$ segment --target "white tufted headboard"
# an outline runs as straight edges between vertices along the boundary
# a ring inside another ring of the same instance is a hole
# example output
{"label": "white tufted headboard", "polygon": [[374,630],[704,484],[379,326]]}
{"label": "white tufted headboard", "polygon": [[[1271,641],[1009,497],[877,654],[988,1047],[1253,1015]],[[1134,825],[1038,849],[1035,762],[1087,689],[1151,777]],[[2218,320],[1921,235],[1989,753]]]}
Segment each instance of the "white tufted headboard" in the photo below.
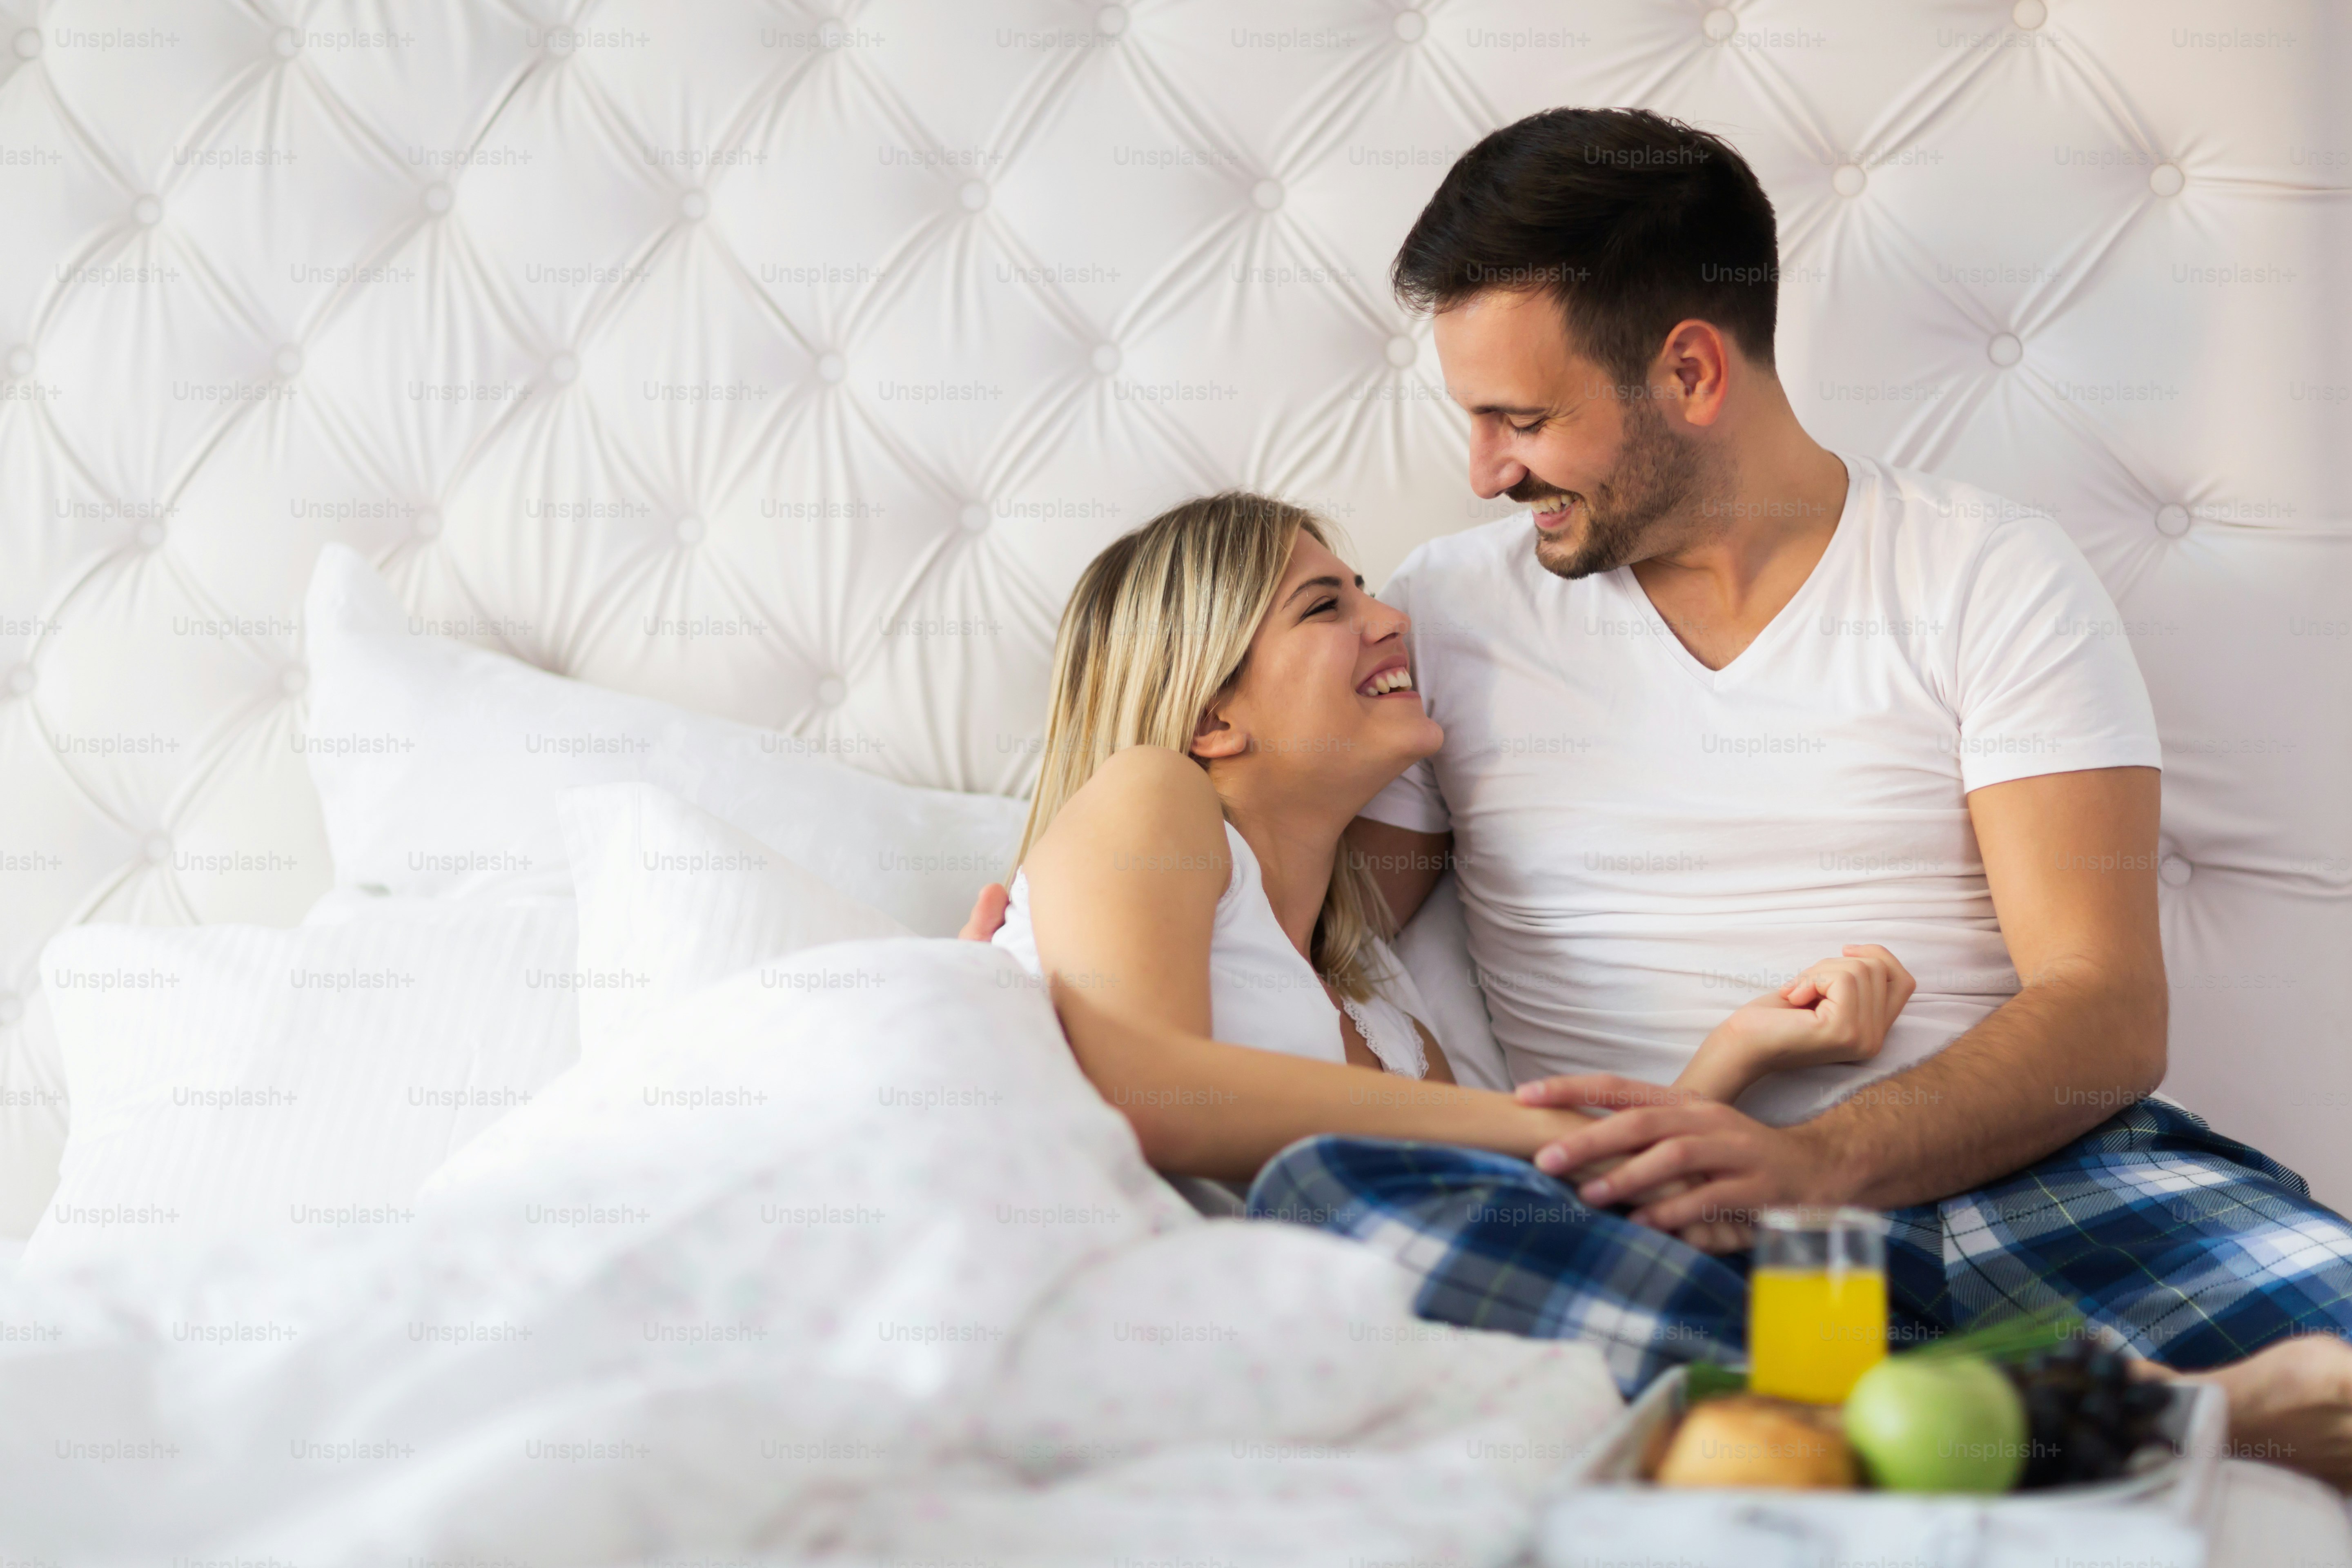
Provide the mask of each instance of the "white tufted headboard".
{"label": "white tufted headboard", "polygon": [[303,760],[302,589],[321,542],[341,540],[374,560],[415,612],[552,669],[823,739],[846,761],[905,781],[1017,793],[1029,776],[1054,618],[1077,568],[1103,542],[1182,495],[1238,483],[1308,500],[1347,528],[1375,582],[1416,542],[1497,514],[1465,489],[1463,424],[1443,396],[1426,332],[1390,300],[1385,264],[1446,164],[1486,130],[1554,103],[1647,104],[1727,134],[1759,169],[1782,224],[1782,373],[1801,415],[1825,442],[1956,475],[2055,514],[2105,575],[2153,691],[2167,748],[2163,911],[2174,998],[2172,1093],[2352,1200],[2352,384],[2347,13],[2326,0],[1768,0],[1713,8],[1687,0],[846,0],[840,9],[759,0],[0,0],[0,1086],[32,1095],[16,1056],[44,941],[73,921],[295,921],[331,872]]}

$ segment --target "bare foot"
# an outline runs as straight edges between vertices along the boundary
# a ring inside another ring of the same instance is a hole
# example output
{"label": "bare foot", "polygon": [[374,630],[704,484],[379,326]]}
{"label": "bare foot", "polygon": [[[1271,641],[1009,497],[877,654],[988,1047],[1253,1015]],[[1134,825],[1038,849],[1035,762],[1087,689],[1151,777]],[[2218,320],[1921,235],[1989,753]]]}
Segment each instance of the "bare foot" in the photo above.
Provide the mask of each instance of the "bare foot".
{"label": "bare foot", "polygon": [[2271,1462],[2325,1481],[2341,1490],[2352,1490],[2352,1344],[2329,1333],[2309,1333],[2273,1344],[2243,1361],[2206,1373],[2171,1374],[2183,1380],[2216,1384],[2226,1391],[2230,1405],[2230,1442],[2225,1457]]}

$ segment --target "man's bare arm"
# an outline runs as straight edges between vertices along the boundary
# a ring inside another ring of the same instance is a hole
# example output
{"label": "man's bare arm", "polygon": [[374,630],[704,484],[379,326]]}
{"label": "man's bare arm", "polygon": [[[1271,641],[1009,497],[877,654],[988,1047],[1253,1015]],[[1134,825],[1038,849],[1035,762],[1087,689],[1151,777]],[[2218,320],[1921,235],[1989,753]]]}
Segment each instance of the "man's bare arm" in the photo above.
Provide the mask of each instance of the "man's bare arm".
{"label": "man's bare arm", "polygon": [[1869,1087],[1797,1130],[1822,1149],[1832,1168],[1850,1172],[1848,1199],[1886,1208],[1949,1196],[2013,1172],[2062,1146],[2155,1089],[2166,1074],[2168,998],[2157,910],[2157,860],[2160,776],[2156,769],[2134,766],[2036,776],[1980,788],[1967,797],[2000,928],[2022,986],[2019,994],[1934,1058]]}
{"label": "man's bare arm", "polygon": [[1387,903],[1392,923],[1381,934],[1389,938],[1412,919],[1451,862],[1452,835],[1419,833],[1360,816],[1354,818],[1343,840],[1343,847],[1358,856],[1370,868]]}

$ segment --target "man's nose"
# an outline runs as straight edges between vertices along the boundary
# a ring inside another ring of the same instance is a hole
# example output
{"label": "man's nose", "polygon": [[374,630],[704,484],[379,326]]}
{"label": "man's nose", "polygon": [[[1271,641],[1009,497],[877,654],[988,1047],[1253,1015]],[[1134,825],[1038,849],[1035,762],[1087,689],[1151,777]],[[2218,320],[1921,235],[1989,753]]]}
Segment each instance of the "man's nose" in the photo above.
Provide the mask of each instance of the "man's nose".
{"label": "man's nose", "polygon": [[1469,480],[1474,492],[1483,499],[1493,499],[1519,482],[1528,473],[1524,464],[1507,456],[1501,434],[1487,427],[1487,420],[1475,420],[1472,433]]}

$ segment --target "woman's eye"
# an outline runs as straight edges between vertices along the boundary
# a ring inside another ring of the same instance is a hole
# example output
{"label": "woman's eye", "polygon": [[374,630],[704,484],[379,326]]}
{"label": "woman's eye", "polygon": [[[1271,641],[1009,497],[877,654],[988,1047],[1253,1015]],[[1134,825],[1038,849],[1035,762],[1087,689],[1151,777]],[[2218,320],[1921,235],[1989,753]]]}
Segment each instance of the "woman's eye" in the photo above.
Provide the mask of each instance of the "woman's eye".
{"label": "woman's eye", "polygon": [[1328,610],[1336,610],[1339,602],[1335,598],[1325,598],[1314,605],[1307,614],[1310,616],[1323,613]]}

